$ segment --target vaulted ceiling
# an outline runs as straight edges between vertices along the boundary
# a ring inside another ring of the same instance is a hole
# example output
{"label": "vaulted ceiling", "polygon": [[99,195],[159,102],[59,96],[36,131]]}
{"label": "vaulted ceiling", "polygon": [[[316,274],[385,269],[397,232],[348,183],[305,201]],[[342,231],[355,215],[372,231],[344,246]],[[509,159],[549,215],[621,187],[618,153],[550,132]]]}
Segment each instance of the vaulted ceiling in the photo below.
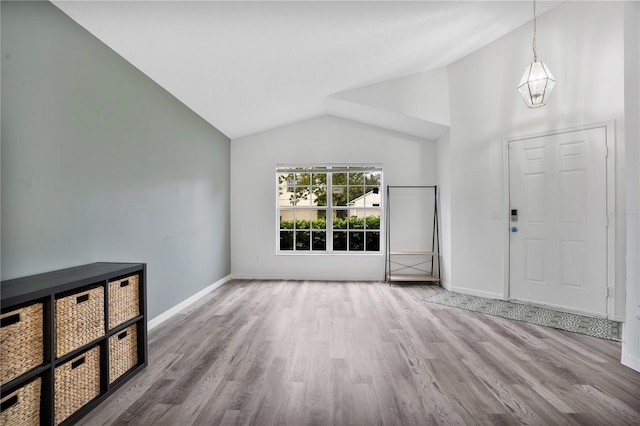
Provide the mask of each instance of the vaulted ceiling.
{"label": "vaulted ceiling", "polygon": [[[526,1],[329,2],[311,2],[119,1],[53,1],[56,6],[206,120],[232,139],[327,113],[327,97],[360,87],[445,66],[480,48],[532,19],[532,2]],[[556,6],[560,2],[538,2],[538,15]]]}

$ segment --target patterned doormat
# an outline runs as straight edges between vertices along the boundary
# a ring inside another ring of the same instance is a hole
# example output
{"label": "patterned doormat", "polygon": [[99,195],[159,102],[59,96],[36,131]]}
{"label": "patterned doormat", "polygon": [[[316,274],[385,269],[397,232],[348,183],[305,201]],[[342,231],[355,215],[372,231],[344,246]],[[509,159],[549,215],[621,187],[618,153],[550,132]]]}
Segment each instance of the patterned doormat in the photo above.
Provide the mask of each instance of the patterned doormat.
{"label": "patterned doormat", "polygon": [[554,328],[579,333],[609,340],[620,341],[621,330],[621,323],[602,318],[595,318],[528,305],[467,295],[447,291],[443,291],[438,294],[425,299],[425,301],[448,306],[455,307],[477,312]]}

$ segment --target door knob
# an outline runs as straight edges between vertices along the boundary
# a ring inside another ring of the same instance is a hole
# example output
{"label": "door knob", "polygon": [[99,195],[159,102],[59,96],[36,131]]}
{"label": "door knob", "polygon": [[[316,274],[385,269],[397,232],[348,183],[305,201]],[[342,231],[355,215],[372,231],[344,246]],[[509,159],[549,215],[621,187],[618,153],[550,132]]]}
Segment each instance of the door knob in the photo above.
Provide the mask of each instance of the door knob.
{"label": "door knob", "polygon": [[511,228],[511,232],[516,233],[514,232],[518,232],[518,228],[514,226]]}

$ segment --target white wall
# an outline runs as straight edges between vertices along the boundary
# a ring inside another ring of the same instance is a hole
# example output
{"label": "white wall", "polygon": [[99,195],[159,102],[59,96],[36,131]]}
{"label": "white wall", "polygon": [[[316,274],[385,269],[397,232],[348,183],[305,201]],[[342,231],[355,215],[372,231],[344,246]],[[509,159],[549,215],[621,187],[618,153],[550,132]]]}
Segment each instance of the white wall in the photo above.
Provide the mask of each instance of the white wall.
{"label": "white wall", "polygon": [[625,54],[625,112],[626,116],[625,135],[626,147],[627,209],[626,213],[628,234],[627,243],[627,288],[626,319],[623,329],[622,363],[628,366],[640,371],[640,198],[640,39],[640,2],[628,2],[624,4]]}
{"label": "white wall", "polygon": [[435,143],[421,139],[330,116],[324,116],[231,141],[231,242],[232,275],[238,278],[317,279],[336,280],[382,280],[384,276],[384,258],[382,254],[370,255],[276,255],[276,188],[275,169],[277,164],[342,163],[383,163],[384,185],[426,185],[435,183]]}
{"label": "white wall", "polygon": [[436,158],[437,180],[439,199],[440,242],[441,264],[441,284],[444,288],[449,289],[451,284],[450,280],[451,262],[451,170],[450,143],[449,130],[436,141]]}
{"label": "white wall", "polygon": [[[623,7],[621,3],[597,2],[567,2],[538,18],[538,57],[547,63],[558,82],[547,106],[533,110],[527,109],[516,89],[525,67],[532,59],[531,45],[532,25],[527,24],[448,67],[451,99],[451,202],[452,266],[450,278],[453,290],[501,298],[504,284],[505,258],[504,236],[508,226],[503,200],[502,142],[504,138],[607,121],[616,120],[616,187],[617,209],[624,211],[624,142]],[[616,312],[624,312],[625,242],[625,217],[620,217],[614,222],[617,238],[616,291]]]}

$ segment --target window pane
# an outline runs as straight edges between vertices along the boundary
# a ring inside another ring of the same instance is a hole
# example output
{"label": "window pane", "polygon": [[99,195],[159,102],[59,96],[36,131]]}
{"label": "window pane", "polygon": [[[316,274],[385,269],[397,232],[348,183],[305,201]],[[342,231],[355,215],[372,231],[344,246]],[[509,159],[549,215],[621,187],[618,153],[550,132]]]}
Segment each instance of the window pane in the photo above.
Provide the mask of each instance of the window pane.
{"label": "window pane", "polygon": [[308,231],[297,231],[296,234],[296,250],[301,251],[306,251],[310,250],[310,232]]}
{"label": "window pane", "polygon": [[315,215],[312,219],[311,225],[313,229],[322,229],[322,230],[326,229],[326,212],[324,211],[313,211],[311,212]]}
{"label": "window pane", "polygon": [[294,211],[288,210],[283,210],[285,211],[280,211],[280,226],[279,224],[280,229],[293,229],[294,225]]}
{"label": "window pane", "polygon": [[339,232],[334,231],[333,236],[333,250],[336,251],[346,251],[347,249],[347,232],[343,231],[337,231]]}
{"label": "window pane", "polygon": [[364,239],[365,233],[361,231],[356,232],[349,232],[349,251],[364,251]]}
{"label": "window pane", "polygon": [[285,190],[286,192],[288,184],[288,180],[287,178],[289,174],[283,173],[278,173],[277,175],[277,179],[279,194],[282,194]]}
{"label": "window pane", "polygon": [[347,229],[348,227],[347,210],[334,210],[333,215],[334,213],[333,222],[333,228],[336,229]]}
{"label": "window pane", "polygon": [[318,206],[327,206],[327,186],[313,186],[311,190],[312,192],[312,204]]}
{"label": "window pane", "polygon": [[348,194],[349,201],[348,205],[353,206],[364,206],[364,186],[350,186]]}
{"label": "window pane", "polygon": [[294,173],[278,173],[278,181],[280,185],[287,186],[294,186],[296,181]]}
{"label": "window pane", "polygon": [[306,187],[296,186],[295,191],[295,198],[297,206],[305,206],[307,207],[312,205],[313,194],[310,189],[310,187]]}
{"label": "window pane", "polygon": [[374,232],[367,232],[366,235],[366,251],[380,251],[380,232],[372,231]]}
{"label": "window pane", "polygon": [[354,219],[358,218],[363,219],[365,216],[366,210],[363,208],[350,208],[348,211],[348,215],[350,219],[350,224],[352,224],[353,220]]}
{"label": "window pane", "polygon": [[365,218],[363,217],[351,216],[349,219],[349,229],[364,229],[365,223]]}
{"label": "window pane", "polygon": [[311,225],[311,210],[297,210],[296,212],[295,229],[310,229]]}
{"label": "window pane", "polygon": [[365,184],[368,185],[372,185],[379,186],[381,182],[381,172],[369,172],[365,173]]}
{"label": "window pane", "polygon": [[323,251],[326,250],[326,232],[322,231],[322,232],[313,231],[312,234],[312,249],[315,250],[319,250]]}
{"label": "window pane", "polygon": [[291,206],[297,206],[299,201],[299,195],[296,188],[294,187],[293,186],[291,192],[288,193],[288,204]]}
{"label": "window pane", "polygon": [[362,172],[350,172],[349,175],[349,185],[364,185],[364,175],[366,175]]}
{"label": "window pane", "polygon": [[280,250],[293,250],[293,234],[295,234],[291,231],[281,231],[280,234]]}
{"label": "window pane", "polygon": [[294,205],[310,205],[309,197],[310,173],[291,173],[288,179],[288,190],[293,196],[292,201]]}
{"label": "window pane", "polygon": [[278,207],[295,206],[295,187],[292,182],[293,182],[293,174],[278,174]]}
{"label": "window pane", "polygon": [[380,214],[379,210],[367,210],[366,212],[367,216],[366,217],[365,228],[368,229],[380,229]]}
{"label": "window pane", "polygon": [[332,190],[332,206],[346,206],[348,202],[348,192],[347,187],[341,186],[334,186]]}
{"label": "window pane", "polygon": [[311,174],[309,173],[296,173],[295,176],[295,184],[299,186],[306,186],[310,185],[311,181]]}
{"label": "window pane", "polygon": [[332,184],[335,185],[345,185],[348,183],[347,178],[347,173],[333,173],[332,176]]}
{"label": "window pane", "polygon": [[381,198],[378,187],[366,187],[365,192],[365,200],[364,205],[368,207],[379,207]]}
{"label": "window pane", "polygon": [[315,186],[325,186],[326,188],[327,182],[327,174],[325,173],[313,173],[312,176],[311,180],[311,184]]}

